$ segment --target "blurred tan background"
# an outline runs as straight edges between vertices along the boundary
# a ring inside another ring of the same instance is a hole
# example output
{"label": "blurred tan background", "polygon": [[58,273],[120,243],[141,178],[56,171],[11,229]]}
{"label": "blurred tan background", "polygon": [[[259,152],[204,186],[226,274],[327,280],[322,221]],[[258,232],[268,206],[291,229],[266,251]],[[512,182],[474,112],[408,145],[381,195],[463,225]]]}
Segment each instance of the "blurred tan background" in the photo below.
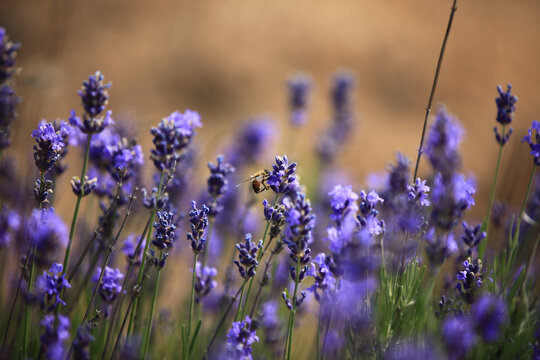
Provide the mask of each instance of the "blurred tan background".
{"label": "blurred tan background", "polygon": [[[283,137],[276,146],[277,152],[283,152],[287,139],[287,101],[285,80],[297,70],[311,74],[316,84],[311,103],[309,124],[302,130],[296,150],[300,162],[313,160],[313,139],[327,125],[330,113],[328,90],[332,73],[343,68],[351,69],[358,79],[355,100],[358,125],[339,162],[350,170],[360,185],[368,173],[385,169],[398,150],[415,159],[426,105],[452,1],[432,0],[388,1],[142,1],[138,0],[48,1],[1,0],[0,5],[0,24],[6,28],[12,39],[24,45],[18,56],[21,70],[16,87],[24,102],[20,105],[12,152],[17,152],[20,161],[30,161],[32,140],[29,134],[41,118],[67,117],[70,109],[80,109],[77,93],[83,79],[100,69],[113,84],[109,107],[117,117],[129,117],[139,133],[146,154],[150,147],[149,128],[174,110],[194,109],[201,113],[204,125],[197,140],[205,146],[205,162],[215,158],[217,146],[235,131],[235,124],[253,115],[268,114],[276,118]],[[465,172],[476,172],[479,187],[476,215],[485,211],[498,146],[494,140],[496,86],[512,83],[519,100],[514,126],[515,133],[504,154],[498,198],[520,204],[529,173],[528,148],[519,142],[532,119],[540,119],[539,83],[540,29],[540,2],[536,0],[458,0],[458,8],[434,103],[444,102],[451,113],[459,117],[466,131],[463,147]],[[78,163],[69,170],[66,179],[79,171]]]}

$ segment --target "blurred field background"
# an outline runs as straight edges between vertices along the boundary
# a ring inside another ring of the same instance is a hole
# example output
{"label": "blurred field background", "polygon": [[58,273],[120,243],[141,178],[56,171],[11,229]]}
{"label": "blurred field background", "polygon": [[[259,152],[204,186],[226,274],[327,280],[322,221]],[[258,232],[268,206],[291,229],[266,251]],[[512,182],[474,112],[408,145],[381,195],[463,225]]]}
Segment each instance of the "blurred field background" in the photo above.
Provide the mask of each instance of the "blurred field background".
{"label": "blurred field background", "polygon": [[[289,153],[291,160],[298,162],[305,178],[315,162],[315,139],[329,124],[331,111],[328,96],[332,73],[342,69],[350,69],[356,76],[355,108],[357,117],[355,130],[337,163],[349,172],[356,191],[364,187],[369,173],[384,171],[398,150],[415,160],[427,101],[452,1],[432,0],[384,1],[142,1],[138,0],[50,1],[1,0],[0,5],[0,25],[5,27],[12,40],[22,43],[16,89],[22,100],[14,130],[13,146],[6,152],[17,157],[21,171],[26,172],[28,181],[27,202],[34,202],[31,187],[36,175],[33,164],[31,131],[41,119],[67,118],[71,108],[80,111],[78,92],[83,80],[99,69],[112,84],[109,106],[116,120],[127,121],[131,130],[136,132],[147,156],[151,147],[149,129],[174,110],[194,109],[201,114],[204,126],[195,139],[202,149],[197,179],[204,188],[207,175],[206,162],[213,161],[242,121],[253,116],[266,115],[273,117],[280,132],[274,145],[274,154]],[[466,134],[462,147],[464,173],[475,173],[478,183],[477,204],[468,215],[479,220],[485,215],[498,148],[494,139],[496,86],[511,83],[518,98],[513,140],[505,147],[496,199],[508,202],[516,209],[521,203],[530,172],[528,147],[519,142],[533,119],[540,119],[539,85],[540,81],[540,2],[535,0],[504,1],[500,0],[460,0],[445,57],[433,109],[441,102],[462,121]],[[310,74],[316,84],[311,100],[309,123],[297,133],[292,132],[288,120],[287,78],[298,71]],[[71,166],[57,188],[62,190],[55,206],[65,219],[70,219],[75,199],[68,187],[71,176],[80,174],[81,152],[73,149],[68,158]],[[185,294],[186,289],[166,289],[169,295]],[[148,160],[145,166],[148,177],[153,169]],[[178,229],[183,246],[185,229]],[[425,160],[419,174],[427,173]],[[188,266],[184,263],[177,265],[185,272]]]}
{"label": "blurred field background", "polygon": [[[384,170],[398,150],[414,160],[418,145],[424,112],[452,1],[428,0],[379,2],[365,1],[202,1],[94,1],[88,2],[3,0],[0,4],[0,21],[14,40],[24,44],[18,58],[21,70],[16,87],[22,99],[11,153],[16,152],[22,164],[30,163],[32,139],[29,135],[40,119],[67,118],[70,109],[79,109],[79,98],[76,93],[83,79],[96,70],[102,71],[113,84],[109,106],[116,118],[129,119],[130,126],[137,131],[146,154],[150,147],[149,127],[174,110],[194,109],[201,113],[204,126],[197,139],[205,148],[204,162],[215,158],[220,144],[235,131],[235,124],[249,117],[264,114],[274,117],[281,132],[275,153],[285,153],[288,135],[286,78],[298,70],[312,75],[316,85],[311,101],[309,122],[298,137],[293,160],[306,164],[313,159],[313,140],[328,123],[330,115],[328,92],[332,73],[343,68],[352,70],[357,79],[356,100],[357,126],[339,161],[362,186],[368,172]],[[497,150],[492,129],[494,125],[496,85],[511,83],[518,98],[514,137],[504,154],[498,198],[518,206],[529,174],[527,148],[519,142],[531,120],[540,118],[540,102],[538,98],[540,42],[540,2],[533,0],[514,1],[484,1],[459,1],[435,100],[445,103],[450,112],[458,116],[467,131],[463,147],[465,172],[475,172],[478,180],[477,208],[472,212],[478,215],[485,211]],[[68,172],[80,171],[78,164]]]}

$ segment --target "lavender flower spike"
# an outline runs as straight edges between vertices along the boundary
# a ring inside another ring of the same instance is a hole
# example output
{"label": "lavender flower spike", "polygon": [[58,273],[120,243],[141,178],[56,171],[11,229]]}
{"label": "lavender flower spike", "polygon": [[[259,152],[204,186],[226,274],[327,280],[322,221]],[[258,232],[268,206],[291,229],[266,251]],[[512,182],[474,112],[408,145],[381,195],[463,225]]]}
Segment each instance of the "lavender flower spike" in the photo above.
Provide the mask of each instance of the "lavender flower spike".
{"label": "lavender flower spike", "polygon": [[233,322],[232,326],[227,335],[227,347],[233,359],[249,360],[253,359],[251,354],[252,352],[252,344],[259,341],[259,337],[256,334],[256,330],[251,318],[247,314],[244,321]]}
{"label": "lavender flower spike", "polygon": [[274,164],[271,173],[266,182],[275,193],[279,195],[284,195],[289,194],[295,191],[298,186],[297,180],[295,175],[296,167],[297,163],[290,163],[286,155],[281,156],[276,156],[275,160],[277,164]]}
{"label": "lavender flower spike", "polygon": [[[507,86],[507,91],[503,93],[502,87],[499,85],[497,89],[499,93],[499,97],[495,99],[497,107],[497,112],[496,121],[504,126],[508,125],[512,122],[516,108],[515,105],[518,99],[516,96],[511,93],[512,86],[509,83]],[[498,143],[502,146],[508,141],[513,131],[511,127],[505,135],[505,133],[499,134],[497,127],[494,127],[495,136]]]}
{"label": "lavender flower spike", "polygon": [[291,124],[294,126],[301,126],[307,122],[307,108],[310,91],[312,87],[312,82],[310,76],[303,74],[297,74],[289,79],[287,83],[289,94],[289,104],[291,112],[290,117]]}
{"label": "lavender flower spike", "polygon": [[521,142],[527,142],[529,145],[531,150],[530,154],[534,157],[534,165],[540,165],[540,122],[535,120],[534,119],[531,126],[528,130],[528,135],[524,136]]}
{"label": "lavender flower spike", "polygon": [[47,312],[53,311],[59,304],[66,305],[66,303],[59,297],[64,288],[70,288],[71,286],[62,273],[63,267],[61,263],[53,263],[48,272],[44,271],[42,276],[37,279],[36,284],[37,289],[41,293],[40,298],[40,306],[42,311]]}
{"label": "lavender flower spike", "polygon": [[217,156],[217,164],[208,163],[208,167],[211,173],[207,181],[208,191],[212,198],[209,204],[209,216],[216,216],[221,211],[222,207],[218,202],[218,199],[226,193],[228,188],[228,184],[227,175],[233,173],[235,169],[232,165],[224,161],[224,155]]}
{"label": "lavender flower spike", "polygon": [[238,268],[239,272],[242,278],[250,278],[254,276],[258,265],[257,256],[258,251],[262,248],[262,240],[259,241],[258,245],[251,241],[251,234],[245,234],[245,240],[244,244],[239,243],[235,246],[239,253],[238,256],[238,260],[234,259],[234,263]]}
{"label": "lavender flower spike", "polygon": [[52,123],[48,123],[44,120],[42,120],[39,126],[32,131],[32,137],[36,140],[37,144],[33,146],[35,163],[42,174],[44,174],[52,168],[57,160],[60,159],[62,150],[67,145],[63,142],[63,138],[69,134],[68,127],[65,122],[61,122],[59,131],[56,131]]}
{"label": "lavender flower spike", "polygon": [[171,212],[157,211],[158,222],[154,223],[153,225],[156,230],[152,244],[154,244],[159,250],[163,250],[172,247],[173,241],[175,240],[175,236],[174,232],[176,228],[176,226],[173,219],[175,215]]}
{"label": "lavender flower spike", "polygon": [[0,27],[0,84],[4,82],[10,78],[15,72],[16,59],[17,53],[21,46],[21,43],[14,43],[10,41],[5,29],[2,27]]}
{"label": "lavender flower spike", "polygon": [[197,304],[201,302],[205,296],[209,294],[211,290],[217,287],[217,283],[214,279],[218,273],[216,268],[204,266],[204,268],[202,268],[201,264],[198,260],[196,264],[195,295],[195,301]]}
{"label": "lavender flower spike", "polygon": [[17,105],[20,101],[12,87],[6,84],[0,87],[0,149],[7,148],[11,143],[11,126],[15,119],[17,115],[16,109]]}
{"label": "lavender flower spike", "polygon": [[[100,295],[105,303],[109,304],[113,303],[120,293],[122,288],[120,282],[124,277],[124,276],[119,269],[106,266],[104,274],[101,282],[99,286],[99,291]],[[92,281],[97,282],[99,279],[102,270],[101,267],[98,267]]]}
{"label": "lavender flower spike", "polygon": [[208,219],[207,215],[210,210],[204,204],[201,210],[197,209],[197,205],[195,201],[192,201],[192,209],[189,213],[190,231],[187,235],[187,239],[190,243],[192,249],[195,254],[197,254],[204,251],[204,246],[206,241],[205,234],[205,230],[208,225]]}
{"label": "lavender flower spike", "polygon": [[82,132],[86,134],[94,134],[99,133],[104,130],[107,126],[115,124],[111,116],[111,111],[107,111],[104,116],[102,114],[106,107],[109,98],[107,90],[110,88],[110,83],[105,84],[103,75],[98,71],[94,75],[90,75],[88,80],[83,82],[82,89],[77,93],[81,98],[81,102],[85,112],[81,118],[77,117],[74,110],[71,111],[71,115],[69,119],[71,125],[76,126]]}
{"label": "lavender flower spike", "polygon": [[169,116],[162,119],[158,126],[151,129],[155,149],[152,149],[150,157],[156,167],[159,171],[170,170],[181,157],[185,149],[190,143],[192,138],[195,134],[195,128],[202,127],[199,114],[195,111],[187,110],[183,114],[177,111],[173,112]]}
{"label": "lavender flower spike", "polygon": [[477,331],[487,343],[495,341],[499,338],[502,326],[507,322],[507,313],[506,304],[504,300],[493,295],[485,295],[474,303],[471,309],[471,315]]}
{"label": "lavender flower spike", "polygon": [[[58,322],[56,322],[56,317],[52,314],[49,314],[44,317],[40,323],[41,326],[45,328],[45,333],[39,337],[44,351],[45,358],[48,360],[59,360],[63,359],[65,349],[63,343],[69,338],[70,322],[69,318],[63,315],[58,315]],[[55,322],[57,327],[55,329]]]}

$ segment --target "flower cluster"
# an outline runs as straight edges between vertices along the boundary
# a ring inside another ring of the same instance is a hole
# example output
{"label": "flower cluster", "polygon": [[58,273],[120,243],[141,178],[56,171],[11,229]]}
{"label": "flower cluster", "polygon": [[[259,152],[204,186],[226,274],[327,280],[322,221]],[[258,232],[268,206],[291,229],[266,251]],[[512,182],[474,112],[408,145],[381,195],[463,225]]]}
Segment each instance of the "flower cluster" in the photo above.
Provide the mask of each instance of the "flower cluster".
{"label": "flower cluster", "polygon": [[252,344],[259,341],[259,338],[256,334],[256,328],[254,327],[254,323],[250,317],[246,315],[245,319],[241,321],[233,322],[232,326],[227,335],[227,348],[229,351],[231,357],[235,359],[250,360],[252,359]]}
{"label": "flower cluster", "polygon": [[[153,225],[156,230],[152,242],[159,250],[164,250],[172,247],[173,243],[175,239],[175,232],[176,226],[174,223],[174,215],[172,212],[158,211],[157,213],[158,221],[153,224]],[[189,233],[188,236],[189,239]]]}
{"label": "flower cluster", "polygon": [[458,315],[447,318],[442,325],[442,335],[445,346],[449,350],[450,360],[456,360],[465,358],[469,351],[477,342],[477,337],[473,325],[467,316]]}
{"label": "flower cluster", "polygon": [[275,161],[277,162],[272,166],[272,170],[266,181],[266,183],[276,194],[281,195],[288,195],[297,190],[298,184],[295,173],[297,164],[295,163],[290,163],[286,155],[282,156],[276,156]]}
{"label": "flower cluster", "polygon": [[62,274],[63,268],[62,264],[57,263],[53,263],[48,271],[43,272],[42,276],[38,277],[36,281],[36,286],[40,294],[40,307],[43,312],[52,312],[60,304],[64,306],[67,304],[60,298],[60,295],[65,288],[70,288],[71,286],[65,278],[64,274]]}
{"label": "flower cluster", "polygon": [[46,359],[53,360],[59,360],[64,358],[64,342],[70,337],[70,321],[68,317],[63,315],[58,315],[58,319],[52,314],[48,314],[41,320],[40,325],[46,330],[40,337],[40,339]]}
{"label": "flower cluster", "polygon": [[211,290],[217,287],[217,282],[213,279],[217,276],[218,272],[216,268],[204,266],[204,269],[201,264],[198,260],[195,267],[196,276],[194,288],[195,292],[195,301],[197,304],[201,302],[205,296],[209,294]]}
{"label": "flower cluster", "polygon": [[450,176],[461,166],[461,158],[459,154],[459,148],[463,135],[463,130],[457,119],[446,112],[445,108],[441,106],[437,113],[433,124],[426,140],[425,154],[428,158],[434,170],[442,174],[445,178]]}
{"label": "flower cluster", "polygon": [[11,126],[17,115],[16,108],[19,102],[19,99],[11,86],[6,84],[0,86],[0,149],[7,148],[11,143]]}
{"label": "flower cluster", "polygon": [[513,131],[511,127],[505,135],[504,131],[504,127],[508,125],[512,122],[516,108],[515,105],[518,99],[516,96],[511,93],[512,86],[508,83],[506,92],[505,93],[500,85],[496,88],[499,93],[499,97],[495,99],[497,107],[497,112],[496,121],[503,126],[503,133],[499,134],[497,127],[494,127],[495,136],[498,143],[502,146],[508,141]]}
{"label": "flower cluster", "polygon": [[528,135],[524,136],[521,142],[527,142],[529,145],[531,150],[530,154],[534,156],[534,164],[538,166],[540,163],[540,122],[535,120],[534,119],[531,126],[528,130]]}
{"label": "flower cluster", "polygon": [[426,180],[422,180],[419,178],[417,178],[414,185],[408,187],[408,198],[410,201],[417,202],[420,206],[425,207],[429,206],[431,204],[428,198],[428,194],[430,190],[430,187],[426,185]]}
{"label": "flower cluster", "polygon": [[183,114],[177,111],[173,112],[169,116],[162,119],[158,126],[151,129],[151,133],[153,136],[153,142],[156,148],[152,149],[150,157],[158,171],[171,170],[180,159],[185,149],[190,143],[192,138],[195,134],[195,128],[202,127],[200,116],[196,111],[186,110]]}
{"label": "flower cluster", "polygon": [[272,239],[277,237],[281,231],[281,229],[286,222],[285,217],[285,207],[281,204],[276,204],[275,206],[271,206],[265,198],[263,201],[263,211],[266,221],[270,222],[270,228],[269,237]]}
{"label": "flower cluster", "polygon": [[189,213],[190,231],[187,235],[187,239],[190,243],[192,249],[195,254],[197,254],[204,251],[204,246],[206,241],[205,234],[205,230],[208,225],[208,217],[207,217],[209,210],[205,205],[199,210],[195,201],[192,201],[192,208]]}
{"label": "flower cluster", "polygon": [[76,115],[76,111],[72,110],[69,120],[71,125],[77,127],[82,133],[89,134],[96,134],[101,132],[108,126],[115,123],[111,116],[112,112],[108,110],[103,116],[102,114],[106,107],[109,98],[107,90],[111,87],[110,83],[104,83],[104,77],[98,70],[94,75],[90,75],[88,80],[83,81],[82,89],[77,93],[81,98],[81,103],[85,112],[82,116],[82,119]]}
{"label": "flower cluster", "polygon": [[[304,278],[307,267],[311,260],[311,251],[308,245],[311,241],[312,231],[315,225],[315,215],[312,210],[310,202],[303,193],[297,193],[294,199],[285,198],[283,201],[286,211],[285,216],[287,220],[287,225],[282,236],[283,241],[288,247],[290,251],[290,257],[295,266],[298,259],[303,267],[298,276],[300,282]],[[296,279],[295,267],[290,267],[292,280]]]}
{"label": "flower cluster", "polygon": [[238,260],[235,258],[234,263],[238,268],[239,272],[242,278],[249,278],[254,277],[258,266],[258,262],[257,257],[259,252],[263,245],[262,240],[257,244],[251,241],[251,234],[247,233],[245,236],[244,243],[239,243],[235,245],[235,246],[238,251]]}
{"label": "flower cluster", "polygon": [[347,72],[341,72],[334,76],[331,92],[331,96],[333,108],[333,122],[329,128],[322,134],[317,145],[318,154],[323,161],[327,162],[331,162],[335,159],[344,143],[349,136],[352,125],[353,114],[352,113],[352,92],[355,81],[353,76]]}
{"label": "flower cluster", "polygon": [[68,232],[66,224],[63,221],[55,212],[53,208],[40,210],[34,210],[31,217],[27,220],[26,230],[29,235],[30,240],[36,247],[36,263],[42,266],[49,266],[57,256],[57,251],[67,245],[68,237]]}
{"label": "flower cluster", "polygon": [[361,191],[360,196],[361,201],[360,204],[360,212],[357,216],[357,220],[362,227],[368,230],[371,235],[381,235],[384,231],[384,221],[377,218],[378,212],[375,208],[378,203],[382,203],[385,201],[374,191],[370,191],[368,195],[365,191]]}
{"label": "flower cluster", "polygon": [[15,72],[16,59],[17,53],[21,46],[21,43],[14,43],[10,41],[5,29],[2,27],[0,27],[0,84],[3,83],[11,77]]}
{"label": "flower cluster", "polygon": [[312,87],[312,82],[308,75],[298,74],[289,79],[287,83],[289,92],[289,105],[291,110],[290,119],[291,125],[298,126],[305,124],[307,121],[307,109],[309,94]]}
{"label": "flower cluster", "polygon": [[143,238],[141,244],[137,250],[138,242],[137,238],[134,234],[130,234],[132,235],[127,236],[123,243],[123,248],[122,250],[126,257],[129,263],[132,263],[137,266],[141,264],[143,253],[143,249],[145,248],[146,240],[147,239]]}
{"label": "flower cluster", "polygon": [[311,265],[307,275],[314,278],[314,283],[308,290],[312,292],[314,296],[317,301],[321,302],[321,296],[318,291],[319,290],[324,294],[328,290],[332,291],[336,285],[336,280],[334,277],[330,268],[332,260],[333,259],[322,252],[315,257],[313,262]]}
{"label": "flower cluster", "polygon": [[227,153],[227,158],[232,165],[237,169],[257,162],[268,147],[271,139],[276,130],[274,121],[272,119],[260,118],[248,120],[239,130],[232,144],[230,149]]}
{"label": "flower cluster", "polygon": [[224,161],[224,155],[217,156],[217,164],[208,163],[208,167],[211,173],[207,181],[207,186],[208,192],[212,198],[209,204],[209,216],[215,216],[222,210],[222,206],[218,203],[218,199],[225,194],[228,188],[228,184],[227,175],[233,173],[235,169],[232,165]]}
{"label": "flower cluster", "polygon": [[38,128],[32,131],[32,136],[37,143],[34,147],[34,157],[35,163],[40,172],[44,174],[52,168],[57,160],[60,159],[62,150],[66,145],[63,138],[69,134],[69,129],[65,122],[60,122],[60,128],[57,132],[52,123],[48,123],[43,119],[38,127]]}
{"label": "flower cluster", "polygon": [[333,188],[333,190],[329,193],[330,199],[330,204],[332,209],[332,213],[330,215],[330,219],[336,223],[337,227],[341,227],[349,214],[356,214],[359,208],[358,207],[357,201],[359,197],[352,189],[351,185],[346,186],[338,185]]}
{"label": "flower cluster", "polygon": [[21,222],[21,219],[18,213],[12,210],[11,211],[4,205],[0,211],[0,249],[9,246],[12,240],[13,233],[18,230]]}
{"label": "flower cluster", "polygon": [[478,246],[481,241],[486,237],[486,232],[481,230],[481,224],[474,226],[469,227],[467,223],[463,221],[462,225],[464,229],[464,233],[461,238],[467,247],[467,253],[469,256],[472,255],[475,250]]}
{"label": "flower cluster", "polygon": [[[119,269],[106,266],[104,272],[101,282],[99,284],[99,291],[100,295],[104,302],[111,305],[121,292],[122,288],[120,281],[125,277]],[[92,281],[98,282],[101,275],[102,269],[101,267],[98,267]]]}
{"label": "flower cluster", "polygon": [[481,260],[479,259],[472,260],[469,258],[463,262],[464,270],[460,271],[457,275],[457,279],[461,281],[456,285],[456,287],[462,297],[468,304],[472,304],[475,300],[476,296],[476,289],[481,287],[483,283],[483,278],[484,274]]}

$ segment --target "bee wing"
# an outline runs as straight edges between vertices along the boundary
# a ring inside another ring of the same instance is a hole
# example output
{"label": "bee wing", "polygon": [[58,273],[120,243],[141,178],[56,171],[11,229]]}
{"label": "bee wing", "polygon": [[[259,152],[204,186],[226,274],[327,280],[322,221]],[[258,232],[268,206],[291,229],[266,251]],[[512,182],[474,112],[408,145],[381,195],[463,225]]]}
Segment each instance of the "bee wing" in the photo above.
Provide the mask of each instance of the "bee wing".
{"label": "bee wing", "polygon": [[244,180],[237,184],[235,187],[238,187],[244,183],[249,182],[247,181],[252,181],[253,179],[253,177],[251,177],[249,178]]}

